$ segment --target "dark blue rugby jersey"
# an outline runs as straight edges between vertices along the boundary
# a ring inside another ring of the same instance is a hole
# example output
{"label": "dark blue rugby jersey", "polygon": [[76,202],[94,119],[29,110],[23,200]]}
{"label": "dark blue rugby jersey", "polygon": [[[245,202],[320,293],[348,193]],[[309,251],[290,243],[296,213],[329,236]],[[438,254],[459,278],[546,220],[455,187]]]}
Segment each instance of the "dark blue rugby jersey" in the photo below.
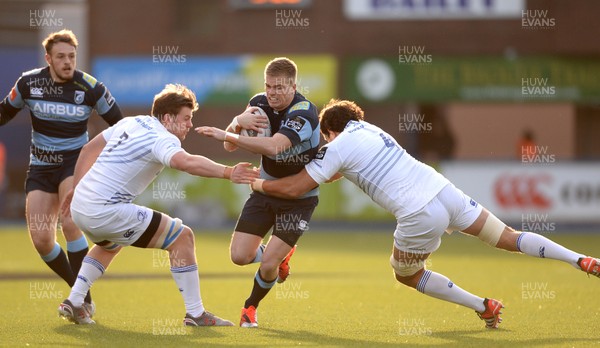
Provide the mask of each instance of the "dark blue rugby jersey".
{"label": "dark blue rugby jersey", "polygon": [[[268,179],[274,179],[289,176],[300,172],[315,156],[318,151],[320,139],[320,129],[317,108],[300,93],[296,93],[293,100],[287,108],[279,112],[274,111],[269,105],[265,93],[261,93],[254,96],[249,102],[249,106],[258,106],[267,113],[271,126],[271,134],[279,133],[286,136],[291,142],[292,146],[288,149],[273,156],[262,155],[261,162],[261,177]],[[318,195],[318,187],[301,197],[301,198]]]}
{"label": "dark blue rugby jersey", "polygon": [[54,155],[76,151],[88,142],[87,123],[93,109],[111,126],[123,118],[121,112],[117,104],[107,88],[93,77],[82,71],[75,70],[73,79],[63,83],[54,82],[50,74],[49,67],[31,70],[22,74],[9,94],[0,104],[0,126],[4,125],[13,118],[25,106],[29,107],[32,123],[32,141],[30,161],[30,165],[48,165],[55,164],[48,160],[57,156],[46,156],[50,153]]}

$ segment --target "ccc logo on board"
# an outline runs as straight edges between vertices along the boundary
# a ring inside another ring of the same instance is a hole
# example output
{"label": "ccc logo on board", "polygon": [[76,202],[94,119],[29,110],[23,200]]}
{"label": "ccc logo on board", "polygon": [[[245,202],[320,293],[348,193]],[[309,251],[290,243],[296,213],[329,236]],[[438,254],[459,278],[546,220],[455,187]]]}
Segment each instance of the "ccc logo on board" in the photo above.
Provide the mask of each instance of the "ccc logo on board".
{"label": "ccc logo on board", "polygon": [[494,193],[497,203],[504,208],[528,208],[547,209],[551,207],[552,202],[549,198],[545,196],[541,189],[542,186],[548,186],[552,180],[550,176],[545,174],[531,175],[518,175],[504,174],[499,177],[494,186]]}

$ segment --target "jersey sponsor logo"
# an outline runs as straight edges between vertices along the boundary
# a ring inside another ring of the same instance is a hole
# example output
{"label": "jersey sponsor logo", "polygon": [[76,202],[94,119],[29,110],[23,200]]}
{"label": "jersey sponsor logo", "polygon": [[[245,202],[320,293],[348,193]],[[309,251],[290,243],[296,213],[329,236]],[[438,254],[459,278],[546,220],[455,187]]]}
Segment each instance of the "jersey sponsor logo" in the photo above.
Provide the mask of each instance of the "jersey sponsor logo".
{"label": "jersey sponsor logo", "polygon": [[502,208],[528,208],[547,209],[551,207],[552,201],[543,194],[542,185],[549,185],[552,181],[550,176],[542,174],[540,175],[524,175],[518,174],[514,175],[504,174],[495,182],[494,191],[495,199]]}
{"label": "jersey sponsor logo", "polygon": [[293,129],[298,132],[301,130],[306,122],[307,121],[302,118],[297,116],[295,117],[287,120],[285,124],[286,127]]}
{"label": "jersey sponsor logo", "polygon": [[104,93],[104,98],[106,102],[109,107],[112,107],[115,101],[114,97],[111,94],[107,88],[105,95]]}
{"label": "jersey sponsor logo", "polygon": [[85,93],[84,91],[80,91],[76,90],[74,96],[74,101],[76,104],[80,104],[84,101]]}
{"label": "jersey sponsor logo", "polygon": [[84,72],[83,75],[83,80],[87,82],[92,88],[96,86],[97,81],[95,78],[88,74]]}
{"label": "jersey sponsor logo", "polygon": [[315,156],[315,159],[322,160],[324,157],[328,148],[327,146],[323,146],[317,153]]}
{"label": "jersey sponsor logo", "polygon": [[40,114],[44,116],[86,116],[86,107],[68,104],[61,104],[45,102],[35,102],[33,108],[34,114]]}
{"label": "jersey sponsor logo", "polygon": [[291,107],[289,111],[287,112],[291,113],[298,110],[308,110],[310,107],[310,103],[307,101],[303,101],[301,102],[300,102]]}
{"label": "jersey sponsor logo", "polygon": [[43,98],[43,88],[41,87],[30,87],[30,93],[31,97]]}

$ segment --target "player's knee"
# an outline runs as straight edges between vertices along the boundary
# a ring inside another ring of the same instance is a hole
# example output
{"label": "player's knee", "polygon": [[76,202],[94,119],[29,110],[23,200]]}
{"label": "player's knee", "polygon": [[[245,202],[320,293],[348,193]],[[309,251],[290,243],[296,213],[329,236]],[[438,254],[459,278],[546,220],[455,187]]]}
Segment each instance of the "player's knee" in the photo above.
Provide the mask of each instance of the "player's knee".
{"label": "player's knee", "polygon": [[277,259],[270,257],[267,256],[266,258],[264,254],[263,253],[263,258],[261,261],[260,269],[266,272],[270,272],[274,270],[278,269],[279,265],[281,264],[282,260]]}
{"label": "player's knee", "polygon": [[184,225],[181,233],[179,237],[178,238],[179,242],[182,243],[187,246],[194,249],[195,247],[195,240],[193,231],[189,227]]}
{"label": "player's knee", "polygon": [[195,250],[195,240],[193,232],[188,226],[183,225],[182,231],[174,242],[170,246],[165,249],[169,251],[184,249],[190,249],[190,248]]}
{"label": "player's knee", "polygon": [[489,213],[483,226],[481,230],[478,235],[479,239],[493,247],[498,247],[499,242],[503,234],[503,232],[507,226],[493,214]]}
{"label": "player's knee", "polygon": [[233,263],[237,265],[242,266],[250,264],[254,259],[256,255],[256,250],[247,250],[246,248],[234,246],[233,243],[230,247],[230,258]]}
{"label": "player's knee", "polygon": [[46,230],[30,230],[30,234],[32,242],[36,250],[41,254],[51,251],[55,244],[54,232]]}
{"label": "player's knee", "polygon": [[81,234],[81,232],[70,217],[64,217],[62,218],[61,219],[61,227],[64,235],[65,234],[66,235]]}
{"label": "player's knee", "polygon": [[392,254],[390,258],[390,263],[394,271],[395,278],[400,282],[408,286],[415,287],[418,280],[418,276],[424,269],[425,264],[424,260],[410,260],[410,262],[396,260]]}

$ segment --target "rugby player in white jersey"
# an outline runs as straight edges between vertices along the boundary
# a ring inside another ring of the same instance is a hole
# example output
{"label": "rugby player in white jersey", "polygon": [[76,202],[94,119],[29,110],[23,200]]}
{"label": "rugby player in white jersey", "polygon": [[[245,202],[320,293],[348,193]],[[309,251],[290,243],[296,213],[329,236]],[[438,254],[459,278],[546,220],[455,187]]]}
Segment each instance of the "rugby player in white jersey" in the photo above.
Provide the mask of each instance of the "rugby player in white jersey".
{"label": "rugby player in white jersey", "polygon": [[139,116],[126,118],[104,131],[83,147],[75,168],[74,179],[74,191],[69,194],[67,202],[63,206],[63,210],[69,209],[74,223],[96,244],[85,258],[69,297],[59,305],[59,316],[79,324],[93,324],[88,311],[82,306],[85,295],[94,282],[100,277],[120,250],[126,246],[163,249],[169,252],[172,275],[184,300],[186,312],[184,326],[233,326],[231,322],[220,318],[205,310],[201,299],[193,231],[177,219],[131,202],[148,187],[165,166],[197,176],[228,179],[235,183],[251,183],[259,174],[249,168],[250,163],[239,163],[232,168],[212,161],[206,157],[188,154],[180,145],[192,126],[193,113],[198,107],[194,93],[184,86],[169,84],[154,99],[151,116]]}
{"label": "rugby player in white jersey", "polygon": [[495,216],[457,188],[443,176],[430,167],[413,158],[388,134],[381,129],[364,121],[364,114],[360,107],[349,101],[332,100],[319,114],[321,131],[328,144],[322,147],[314,160],[305,166],[304,170],[295,175],[273,181],[258,179],[252,183],[253,190],[284,198],[295,197],[323,183],[343,176],[358,186],[378,204],[395,215],[397,222],[394,238],[393,254],[390,261],[398,281],[427,295],[471,308],[485,321],[487,328],[497,328],[501,320],[500,316],[503,306],[500,301],[476,296],[462,289],[441,274],[425,269],[425,259],[440,246],[442,232],[458,230],[478,238],[494,247],[514,252],[520,252],[531,256],[561,260],[589,274],[600,276],[600,260],[574,252],[536,233],[516,231],[503,223]]}

